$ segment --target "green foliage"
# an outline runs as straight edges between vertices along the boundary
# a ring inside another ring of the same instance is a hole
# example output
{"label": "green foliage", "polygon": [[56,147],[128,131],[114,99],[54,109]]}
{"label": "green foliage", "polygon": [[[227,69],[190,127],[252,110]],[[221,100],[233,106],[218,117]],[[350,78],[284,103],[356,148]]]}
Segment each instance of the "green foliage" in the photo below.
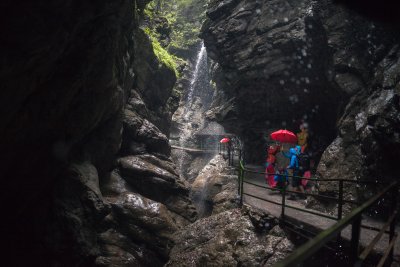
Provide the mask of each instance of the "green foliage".
{"label": "green foliage", "polygon": [[149,19],[153,19],[153,13],[149,8],[145,8],[144,11],[144,15],[148,17]]}
{"label": "green foliage", "polygon": [[175,5],[169,6],[166,7],[166,12],[173,14],[175,14],[175,21],[173,21],[173,29],[172,36],[171,48],[182,49],[188,49],[199,42],[199,37],[201,26],[206,18],[205,14],[207,1],[201,0],[178,0]]}
{"label": "green foliage", "polygon": [[200,41],[199,37],[201,26],[206,17],[205,12],[208,1],[202,0],[177,0],[173,1],[153,0],[147,6],[145,12],[148,18],[153,19],[156,17],[164,17],[172,28],[171,39],[166,48],[170,51],[183,50],[187,50]]}
{"label": "green foliage", "polygon": [[[187,61],[172,54],[178,51],[187,51],[200,41],[199,37],[201,25],[205,19],[205,13],[208,0],[178,0],[174,1],[152,0],[143,10],[144,21],[142,27],[145,32],[150,38],[152,42],[153,50],[158,59],[175,72],[175,74],[179,77],[183,68]],[[186,57],[185,53],[180,53],[180,55]]]}
{"label": "green foliage", "polygon": [[163,47],[158,40],[157,33],[151,30],[151,29],[147,27],[143,29],[145,33],[149,36],[152,43],[153,50],[159,61],[174,71],[176,76],[180,78],[181,74],[178,70],[178,67],[186,64],[186,61],[170,53],[164,48]]}
{"label": "green foliage", "polygon": [[178,77],[179,75],[177,68],[177,64],[173,56],[168,51],[164,49],[158,41],[157,39],[152,38],[151,37],[152,41],[153,50],[159,61],[165,64],[166,66],[174,71],[176,76]]}

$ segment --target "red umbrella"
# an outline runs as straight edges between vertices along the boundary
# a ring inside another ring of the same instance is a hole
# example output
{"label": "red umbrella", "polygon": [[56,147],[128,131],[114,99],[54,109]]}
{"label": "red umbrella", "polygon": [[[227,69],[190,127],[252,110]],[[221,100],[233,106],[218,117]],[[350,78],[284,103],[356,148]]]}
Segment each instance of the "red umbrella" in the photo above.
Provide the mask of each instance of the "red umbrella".
{"label": "red umbrella", "polygon": [[227,143],[231,140],[228,138],[224,138],[220,140],[220,143]]}
{"label": "red umbrella", "polygon": [[293,143],[293,144],[297,143],[297,137],[293,132],[286,130],[281,130],[283,129],[271,133],[271,139],[284,143]]}

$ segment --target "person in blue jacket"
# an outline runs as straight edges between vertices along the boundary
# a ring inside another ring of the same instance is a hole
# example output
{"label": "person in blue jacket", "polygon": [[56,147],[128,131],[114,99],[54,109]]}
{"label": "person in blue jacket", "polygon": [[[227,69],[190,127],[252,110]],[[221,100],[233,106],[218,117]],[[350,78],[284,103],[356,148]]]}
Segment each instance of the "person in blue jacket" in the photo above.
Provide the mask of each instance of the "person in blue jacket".
{"label": "person in blue jacket", "polygon": [[296,149],[297,156],[301,154],[301,147],[302,146],[298,145],[295,147]]}
{"label": "person in blue jacket", "polygon": [[[299,173],[298,171],[299,169],[298,155],[299,155],[301,150],[298,150],[298,148],[291,148],[289,149],[290,163],[286,169],[288,170],[292,170],[293,177],[292,178],[292,186],[295,192],[296,191],[302,192],[304,191],[301,185],[301,179],[298,177]],[[293,195],[292,195],[288,198],[291,199],[295,199],[297,198]]]}
{"label": "person in blue jacket", "polygon": [[289,151],[290,159],[290,163],[288,167],[286,168],[289,169],[293,170],[293,172],[297,171],[298,169],[298,165],[297,150],[295,148],[291,148]]}
{"label": "person in blue jacket", "polygon": [[283,151],[281,151],[283,155],[287,158],[291,159],[292,155],[291,151],[293,148],[293,151],[297,156],[300,155],[301,151],[301,146],[298,145],[292,148],[290,148],[289,153],[287,153]]}

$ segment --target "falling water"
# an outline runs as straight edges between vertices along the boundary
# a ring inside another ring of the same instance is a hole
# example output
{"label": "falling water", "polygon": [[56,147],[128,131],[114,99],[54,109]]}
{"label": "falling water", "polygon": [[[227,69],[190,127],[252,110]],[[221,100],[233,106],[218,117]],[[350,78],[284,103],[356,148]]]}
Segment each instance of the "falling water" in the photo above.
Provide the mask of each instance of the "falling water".
{"label": "falling water", "polygon": [[203,41],[201,47],[197,55],[195,68],[193,74],[187,94],[184,111],[185,111],[184,119],[188,120],[193,113],[193,105],[196,101],[196,96],[202,105],[202,111],[205,111],[210,106],[212,98],[213,93],[210,84],[210,79],[208,71],[207,53]]}
{"label": "falling water", "polygon": [[196,64],[194,74],[191,81],[186,102],[186,104],[190,104],[193,100],[193,93],[196,86],[200,77],[199,72],[204,70],[203,65],[206,65],[205,67],[207,68],[207,56],[205,47],[203,41],[201,47],[201,48],[197,56]]}
{"label": "falling water", "polygon": [[[194,136],[195,130],[191,126],[195,112],[203,112],[195,109],[193,106],[195,100],[195,96],[199,96],[201,98],[199,99],[202,103],[204,109],[204,100],[202,96],[206,95],[210,95],[211,88],[209,83],[210,81],[208,74],[207,56],[206,49],[202,41],[200,49],[197,54],[195,67],[191,81],[187,91],[187,97],[185,98],[183,112],[182,117],[184,126],[181,130],[179,137],[179,147],[186,147],[190,146],[189,139]],[[182,175],[183,173],[185,158],[185,152],[180,156],[179,165],[180,170]]]}
{"label": "falling water", "polygon": [[[203,113],[208,110],[212,102],[213,90],[210,82],[207,53],[203,42],[198,51],[196,59],[194,71],[189,86],[187,87],[186,96],[182,104],[183,109],[181,114],[180,121],[181,125],[179,137],[179,147],[189,147],[193,146],[198,142],[196,134],[209,134],[210,138],[207,140],[206,145],[214,143],[217,149],[218,141],[216,135],[219,135],[223,133],[223,127],[215,122],[207,122]],[[201,217],[209,215],[210,203],[207,202],[208,190],[208,179],[204,183],[200,190],[196,191],[192,196],[200,216]],[[181,175],[188,179],[186,172],[189,166],[185,166],[193,161],[183,150],[179,155],[179,168]],[[204,156],[212,158],[213,156],[209,154]],[[192,126],[196,123],[196,127]]]}

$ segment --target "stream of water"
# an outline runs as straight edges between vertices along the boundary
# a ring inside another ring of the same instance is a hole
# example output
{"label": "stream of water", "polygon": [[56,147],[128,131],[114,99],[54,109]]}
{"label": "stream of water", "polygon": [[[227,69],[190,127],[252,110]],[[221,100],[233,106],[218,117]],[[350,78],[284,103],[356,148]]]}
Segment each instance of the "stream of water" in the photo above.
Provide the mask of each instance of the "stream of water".
{"label": "stream of water", "polygon": [[[182,117],[183,118],[184,126],[180,135],[179,142],[181,146],[189,145],[186,143],[195,133],[204,127],[205,122],[204,113],[209,107],[212,101],[213,89],[210,84],[210,79],[208,70],[207,53],[203,41],[196,57],[196,62],[193,74],[186,95]],[[196,124],[196,128],[192,126]]]}
{"label": "stream of water", "polygon": [[[217,149],[218,141],[216,135],[223,134],[224,131],[222,126],[215,122],[206,121],[204,113],[208,110],[211,104],[214,91],[210,83],[207,53],[205,46],[202,42],[198,50],[194,67],[194,71],[189,85],[185,94],[186,96],[181,104],[183,109],[179,120],[181,124],[179,138],[179,147],[189,147],[194,146],[200,142],[199,138],[203,138],[202,142],[210,149],[214,144],[217,154]],[[194,179],[204,166],[195,162],[207,163],[214,155],[207,154],[201,155],[190,155],[182,151],[183,152],[179,152],[178,164],[181,175],[187,179]],[[193,192],[193,199],[197,208],[200,217],[204,216],[207,212],[209,204],[206,200],[208,195],[208,181],[203,181],[203,187],[195,192]],[[206,135],[206,140],[203,139]]]}
{"label": "stream of water", "polygon": [[210,107],[212,100],[213,93],[213,89],[210,84],[209,70],[208,65],[208,59],[206,49],[203,43],[197,53],[196,62],[190,85],[187,92],[187,97],[186,97],[184,110],[185,112],[184,119],[187,120],[192,119],[194,112],[204,112]]}

